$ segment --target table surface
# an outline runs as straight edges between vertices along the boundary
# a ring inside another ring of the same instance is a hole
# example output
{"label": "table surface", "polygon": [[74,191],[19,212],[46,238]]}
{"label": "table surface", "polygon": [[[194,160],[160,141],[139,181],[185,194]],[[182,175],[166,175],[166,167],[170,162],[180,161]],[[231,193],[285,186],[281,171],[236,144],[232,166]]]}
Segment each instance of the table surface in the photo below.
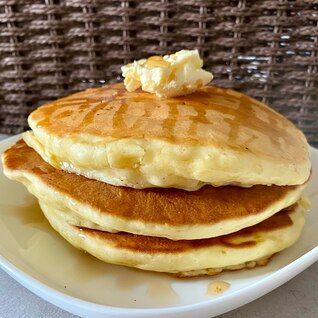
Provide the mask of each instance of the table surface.
{"label": "table surface", "polygon": [[[296,277],[280,287],[266,295],[244,306],[218,317],[221,318],[262,318],[275,317],[286,318],[294,317],[311,318],[318,317],[318,261]],[[75,316],[60,309],[35,295],[22,286],[0,269],[0,318],[16,318],[20,317],[35,318],[41,317],[52,318],[74,318]],[[0,140],[7,136],[0,134]]]}

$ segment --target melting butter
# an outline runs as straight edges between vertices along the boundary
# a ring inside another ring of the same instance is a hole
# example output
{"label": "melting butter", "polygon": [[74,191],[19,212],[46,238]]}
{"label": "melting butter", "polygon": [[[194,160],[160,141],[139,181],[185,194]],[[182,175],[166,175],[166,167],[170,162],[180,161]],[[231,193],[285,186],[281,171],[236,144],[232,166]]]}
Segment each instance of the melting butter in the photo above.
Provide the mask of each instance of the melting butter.
{"label": "melting butter", "polygon": [[147,59],[142,59],[129,64],[122,67],[122,72],[126,89],[131,92],[136,90],[141,87],[145,91],[155,94],[160,97],[170,97],[190,94],[210,82],[213,78],[213,74],[202,69],[203,63],[197,50],[182,50],[174,54],[161,57],[159,56],[153,56]]}

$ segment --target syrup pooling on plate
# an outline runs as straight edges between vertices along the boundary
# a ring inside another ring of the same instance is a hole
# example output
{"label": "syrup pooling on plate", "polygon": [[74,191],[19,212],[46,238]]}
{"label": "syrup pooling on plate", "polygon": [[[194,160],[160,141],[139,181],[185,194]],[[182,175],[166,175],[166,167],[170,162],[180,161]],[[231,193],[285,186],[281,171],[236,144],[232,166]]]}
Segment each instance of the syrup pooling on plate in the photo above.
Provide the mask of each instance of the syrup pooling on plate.
{"label": "syrup pooling on plate", "polygon": [[[144,296],[148,301],[150,306],[156,304],[163,307],[177,305],[180,300],[171,286],[174,280],[165,275],[147,273],[147,280],[140,271],[107,264],[81,251],[76,250],[65,242],[50,226],[39,207],[37,203],[28,205],[22,206],[4,205],[0,204],[1,216],[2,219],[6,219],[6,223],[9,231],[14,235],[18,248],[20,254],[37,273],[50,273],[49,278],[58,283],[59,290],[63,292],[67,291],[72,295],[86,300],[105,305],[121,306],[121,303],[114,303],[115,299],[108,291],[110,289],[105,290],[105,286],[112,286],[116,287],[117,294],[123,294],[118,299],[125,297],[130,306],[138,308],[140,301],[140,293],[132,294],[136,289],[141,288],[145,290]],[[85,285],[85,289],[78,290],[73,288],[80,279]],[[94,290],[105,291],[95,294]]]}
{"label": "syrup pooling on plate", "polygon": [[[34,231],[39,233],[47,231],[49,225],[46,219],[40,209],[37,203],[33,203],[29,204],[28,203],[24,205],[18,205],[0,204],[1,219],[5,219],[6,225],[6,229],[12,233],[16,240],[16,243],[22,248],[19,250],[24,250],[29,249],[30,243],[34,236]],[[19,230],[19,228],[24,228],[27,230],[23,231]]]}
{"label": "syrup pooling on plate", "polygon": [[211,281],[213,282],[209,283],[207,290],[207,295],[210,296],[216,296],[220,295],[224,292],[230,288],[230,284],[227,282],[223,281],[219,281],[215,280],[217,281]]}

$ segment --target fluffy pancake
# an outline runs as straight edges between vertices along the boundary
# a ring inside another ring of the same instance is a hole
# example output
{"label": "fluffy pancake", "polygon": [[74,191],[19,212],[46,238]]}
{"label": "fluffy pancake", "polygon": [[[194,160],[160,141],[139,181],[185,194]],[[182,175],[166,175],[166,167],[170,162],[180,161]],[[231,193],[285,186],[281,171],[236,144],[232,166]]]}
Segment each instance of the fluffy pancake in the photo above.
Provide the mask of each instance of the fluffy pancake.
{"label": "fluffy pancake", "polygon": [[288,120],[260,102],[245,95],[231,90],[212,87],[205,87],[190,95],[163,99],[141,91],[127,92],[122,84],[114,84],[108,86],[87,90],[58,100],[40,107],[29,116],[29,124],[33,131],[24,134],[25,141],[39,153],[45,161],[58,168],[112,184],[137,188],[158,187],[172,187],[190,190],[196,190],[206,184],[217,186],[229,184],[238,184],[244,186],[259,184],[293,185],[305,183],[310,173],[309,147],[303,134]]}
{"label": "fluffy pancake", "polygon": [[145,270],[174,273],[184,276],[194,276],[206,274],[212,275],[218,273],[224,269],[240,269],[246,267],[252,267],[267,260],[272,255],[292,245],[299,237],[305,221],[305,209],[300,201],[288,210],[282,211],[261,223],[232,234],[215,238],[199,240],[185,240],[175,241],[164,238],[136,235],[122,232],[118,233],[111,233],[79,227],[66,223],[61,215],[66,212],[40,201],[41,208],[54,229],[74,246],[85,251],[106,262],[139,268]]}
{"label": "fluffy pancake", "polygon": [[47,163],[31,148],[22,139],[3,154],[4,173],[10,178],[22,182],[38,199],[51,205],[53,209],[61,209],[68,213],[64,215],[66,222],[78,225],[112,232],[121,231],[138,234],[165,237],[172,239],[195,239],[211,237],[227,234],[258,223],[299,200],[305,185],[297,186],[255,186],[248,188],[230,186],[218,187],[206,186],[196,192],[190,192],[178,189],[158,189],[154,188],[141,190],[131,188],[114,186],[56,169]]}

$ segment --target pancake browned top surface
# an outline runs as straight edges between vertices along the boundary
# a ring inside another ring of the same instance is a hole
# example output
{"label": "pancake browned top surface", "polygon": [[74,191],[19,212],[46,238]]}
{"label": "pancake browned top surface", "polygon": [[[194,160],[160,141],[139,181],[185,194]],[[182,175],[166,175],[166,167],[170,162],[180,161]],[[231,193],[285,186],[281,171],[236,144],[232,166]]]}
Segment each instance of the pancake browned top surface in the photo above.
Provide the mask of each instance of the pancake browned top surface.
{"label": "pancake browned top surface", "polygon": [[271,205],[282,198],[290,191],[294,190],[296,186],[254,186],[250,188],[245,188],[230,186],[218,187],[206,186],[197,191],[189,192],[177,189],[159,189],[155,188],[139,190],[131,188],[114,186],[55,169],[44,161],[33,149],[29,147],[22,140],[4,153],[4,164],[7,169],[33,174],[48,186],[59,192],[100,212],[117,216],[123,219],[174,225],[209,224],[232,218],[238,218],[259,213],[266,207]]}
{"label": "pancake browned top surface", "polygon": [[221,149],[225,146],[239,151],[277,158],[293,159],[293,164],[302,163],[308,160],[307,144],[303,135],[291,122],[262,103],[250,97],[232,90],[213,87],[205,87],[190,95],[164,99],[157,98],[155,95],[140,91],[127,92],[123,84],[112,84],[112,85],[91,89],[68,96],[40,107],[30,115],[29,122],[51,134],[59,136],[72,135],[93,135],[101,137],[126,138],[158,139],[180,144],[184,143],[188,144],[214,146]]}

